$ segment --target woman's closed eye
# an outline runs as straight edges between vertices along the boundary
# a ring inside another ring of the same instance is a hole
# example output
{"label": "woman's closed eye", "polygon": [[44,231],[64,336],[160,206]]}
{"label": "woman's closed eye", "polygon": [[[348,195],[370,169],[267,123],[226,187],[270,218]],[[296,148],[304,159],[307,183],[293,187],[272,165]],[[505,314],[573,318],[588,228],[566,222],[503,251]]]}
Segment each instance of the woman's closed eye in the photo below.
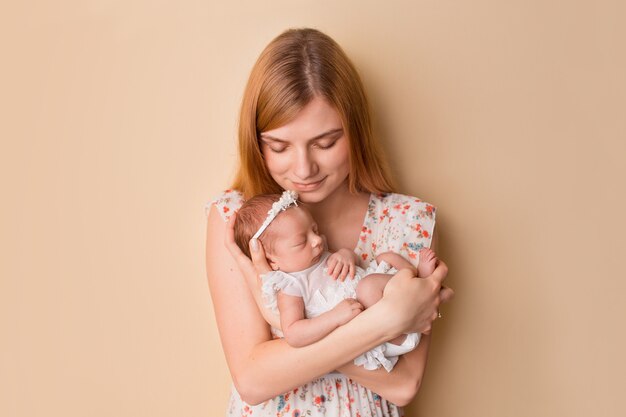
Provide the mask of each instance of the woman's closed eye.
{"label": "woman's closed eye", "polygon": [[[318,142],[312,145],[315,147],[323,150],[332,148],[335,144],[336,144],[337,140],[330,140],[328,141]],[[270,151],[274,153],[281,153],[285,151],[288,147],[289,146],[272,146],[268,144],[269,145],[267,145]]]}
{"label": "woman's closed eye", "polygon": [[284,152],[287,148],[286,146],[272,146],[268,145],[268,149],[269,148],[271,152],[276,153],[280,153]]}
{"label": "woman's closed eye", "polygon": [[314,144],[314,146],[320,149],[329,149],[333,147],[337,142],[339,138],[331,138],[327,139],[318,141]]}
{"label": "woman's closed eye", "polygon": [[329,149],[333,147],[335,145],[336,141],[334,141],[328,144],[316,144],[315,146],[320,149]]}
{"label": "woman's closed eye", "polygon": [[273,153],[282,153],[288,148],[288,144],[284,141],[276,140],[272,138],[268,138],[260,137],[260,143],[261,147]]}

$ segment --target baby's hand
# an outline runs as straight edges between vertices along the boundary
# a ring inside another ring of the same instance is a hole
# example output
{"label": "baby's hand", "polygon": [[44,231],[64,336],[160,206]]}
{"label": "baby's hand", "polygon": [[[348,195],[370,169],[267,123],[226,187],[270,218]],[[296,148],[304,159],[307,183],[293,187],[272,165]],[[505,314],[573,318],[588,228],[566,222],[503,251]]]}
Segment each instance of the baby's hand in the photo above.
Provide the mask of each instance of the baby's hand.
{"label": "baby's hand", "polygon": [[328,312],[333,315],[336,321],[338,326],[340,326],[348,322],[363,311],[363,306],[355,299],[349,298],[343,300],[332,309]]}
{"label": "baby's hand", "polygon": [[338,279],[342,282],[346,277],[349,273],[350,279],[354,279],[355,273],[356,255],[354,252],[347,249],[341,249],[329,256],[327,260],[327,267],[328,273],[334,280]]}

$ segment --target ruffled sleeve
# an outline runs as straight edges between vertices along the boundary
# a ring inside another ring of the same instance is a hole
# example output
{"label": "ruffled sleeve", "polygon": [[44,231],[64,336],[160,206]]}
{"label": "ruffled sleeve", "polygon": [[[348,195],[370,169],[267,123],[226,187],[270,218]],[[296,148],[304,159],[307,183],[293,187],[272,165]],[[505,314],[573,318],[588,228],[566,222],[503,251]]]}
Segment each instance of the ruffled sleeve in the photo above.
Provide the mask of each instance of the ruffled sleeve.
{"label": "ruffled sleeve", "polygon": [[244,202],[244,199],[242,193],[236,190],[229,189],[224,191],[224,192],[210,201],[205,206],[205,215],[208,216],[211,206],[214,205],[226,223],[234,213],[236,213]]}
{"label": "ruffled sleeve", "polygon": [[262,284],[261,291],[265,305],[273,311],[278,312],[277,303],[277,293],[280,291],[288,295],[303,297],[305,293],[305,289],[302,282],[292,275],[281,271],[271,271],[261,276]]}

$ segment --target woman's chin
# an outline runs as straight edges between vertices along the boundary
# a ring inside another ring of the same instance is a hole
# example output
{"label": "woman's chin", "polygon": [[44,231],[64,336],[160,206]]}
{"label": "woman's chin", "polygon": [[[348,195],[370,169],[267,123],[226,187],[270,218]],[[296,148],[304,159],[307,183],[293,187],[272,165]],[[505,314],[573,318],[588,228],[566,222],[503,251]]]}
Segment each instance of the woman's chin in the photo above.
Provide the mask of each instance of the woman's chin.
{"label": "woman's chin", "polygon": [[311,204],[320,203],[318,202],[323,201],[326,196],[326,194],[322,195],[318,193],[299,193],[298,198],[298,200],[304,203]]}
{"label": "woman's chin", "polygon": [[343,192],[348,190],[348,183],[347,178],[340,182],[337,181],[337,177],[333,175],[325,177],[320,186],[312,190],[299,190],[290,183],[280,184],[284,189],[292,189],[298,193],[298,200],[307,204],[314,204],[319,203],[338,192]]}

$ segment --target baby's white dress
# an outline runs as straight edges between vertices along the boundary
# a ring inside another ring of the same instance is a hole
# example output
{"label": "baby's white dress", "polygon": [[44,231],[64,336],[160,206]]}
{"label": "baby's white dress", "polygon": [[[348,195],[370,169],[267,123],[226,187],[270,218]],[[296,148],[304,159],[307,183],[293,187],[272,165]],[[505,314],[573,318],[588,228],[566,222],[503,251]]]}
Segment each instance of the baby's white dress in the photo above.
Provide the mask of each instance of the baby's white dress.
{"label": "baby's white dress", "polygon": [[[384,262],[378,264],[375,260],[368,266],[367,271],[357,265],[354,279],[347,278],[343,281],[333,279],[328,273],[326,262],[331,253],[325,252],[317,263],[301,271],[288,273],[281,271],[272,271],[261,276],[262,282],[262,292],[266,306],[278,313],[277,304],[277,294],[280,290],[285,294],[303,298],[306,319],[316,317],[332,309],[343,300],[349,298],[356,298],[356,288],[359,281],[368,274],[375,273],[395,274],[397,270]],[[413,350],[419,342],[420,335],[416,333],[408,334],[401,345],[396,345],[389,343],[384,343],[357,357],[353,363],[372,371],[382,366],[389,372],[394,368],[399,356]],[[280,337],[283,336],[279,329],[273,329],[274,334]]]}
{"label": "baby's white dress", "polygon": [[[403,409],[388,401],[372,391],[340,373],[333,372],[322,376],[312,381],[258,405],[250,405],[243,402],[233,385],[226,415],[228,417],[389,417],[400,417],[404,415]],[[367,212],[364,219],[358,243],[354,250],[358,257],[360,266],[365,269],[379,254],[390,251],[400,254],[416,266],[419,249],[430,246],[435,223],[435,207],[414,197],[392,193],[386,194],[371,194]],[[234,190],[228,190],[207,204],[206,212],[213,204],[226,222],[243,202],[242,194]]]}

